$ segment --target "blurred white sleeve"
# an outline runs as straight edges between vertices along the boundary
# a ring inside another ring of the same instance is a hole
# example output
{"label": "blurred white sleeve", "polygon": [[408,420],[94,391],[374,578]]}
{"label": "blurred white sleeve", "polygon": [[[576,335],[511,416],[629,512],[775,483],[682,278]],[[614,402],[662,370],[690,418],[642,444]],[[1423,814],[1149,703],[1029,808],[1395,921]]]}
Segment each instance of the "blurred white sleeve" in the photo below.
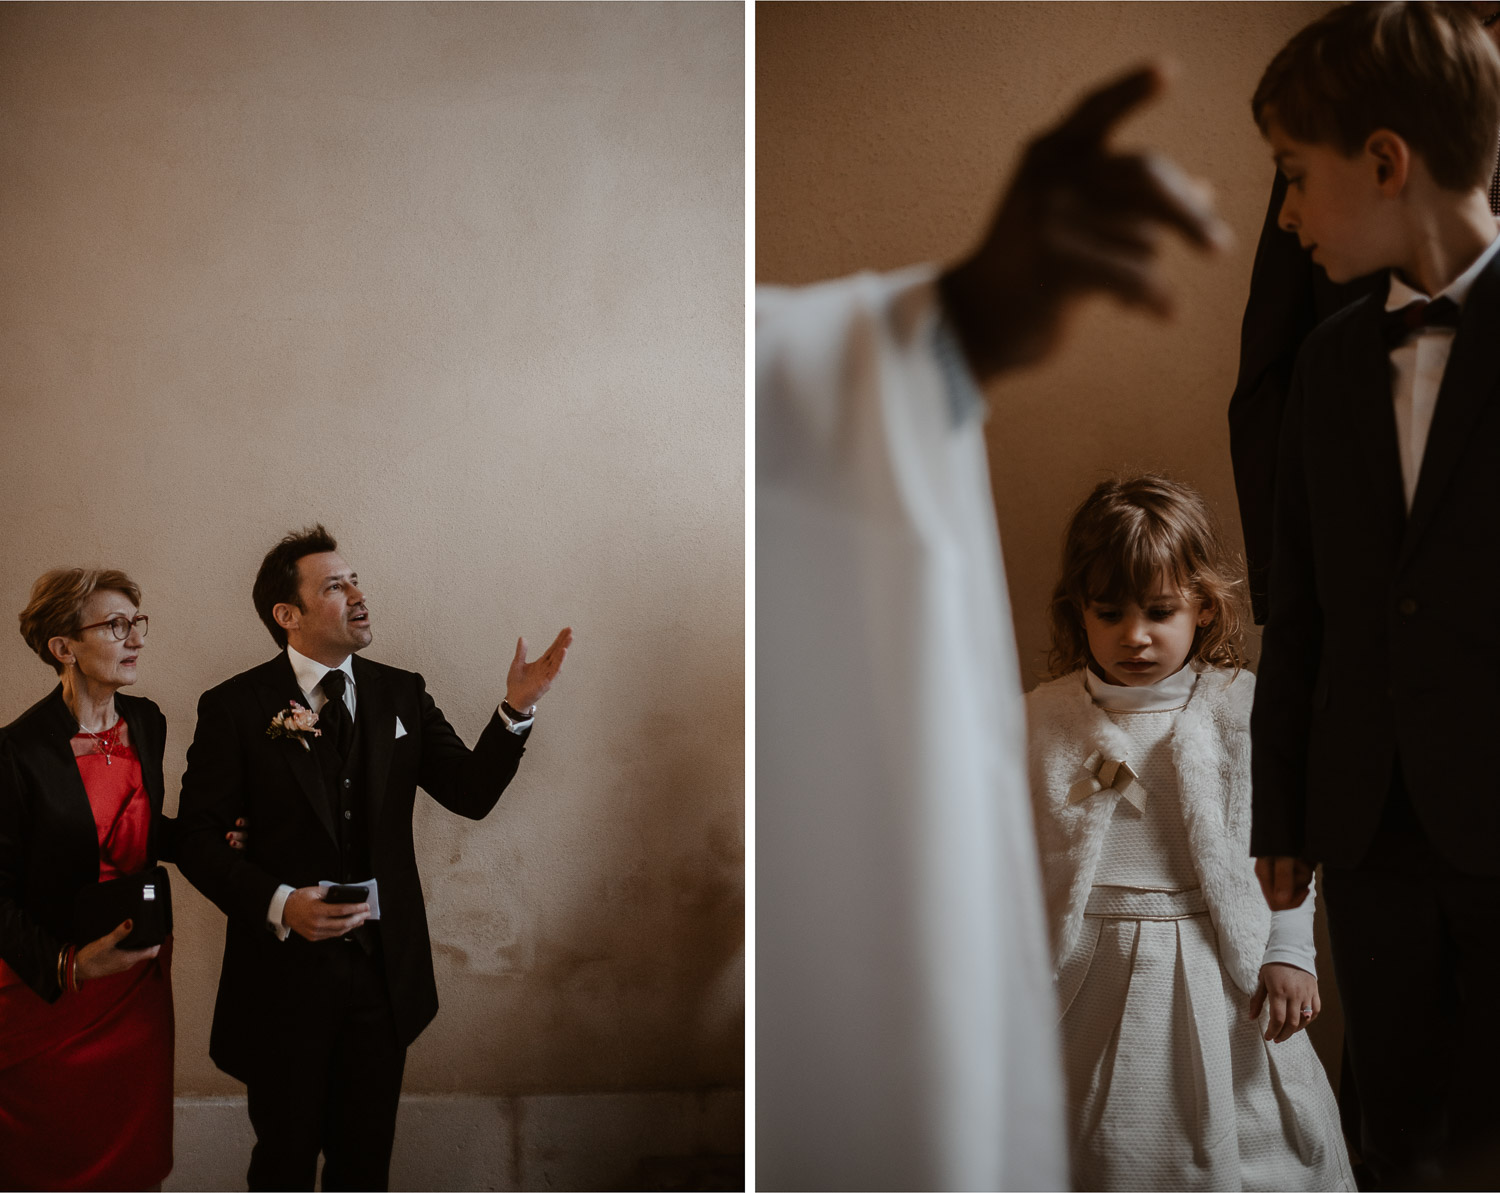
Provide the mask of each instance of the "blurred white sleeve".
{"label": "blurred white sleeve", "polygon": [[757,1184],[762,1188],[1064,1188],[1068,1186],[1051,972],[1026,777],[1023,705],[983,440],[983,405],[942,319],[931,269],[863,276],[797,290],[763,289],[757,296],[756,373],[756,856]]}

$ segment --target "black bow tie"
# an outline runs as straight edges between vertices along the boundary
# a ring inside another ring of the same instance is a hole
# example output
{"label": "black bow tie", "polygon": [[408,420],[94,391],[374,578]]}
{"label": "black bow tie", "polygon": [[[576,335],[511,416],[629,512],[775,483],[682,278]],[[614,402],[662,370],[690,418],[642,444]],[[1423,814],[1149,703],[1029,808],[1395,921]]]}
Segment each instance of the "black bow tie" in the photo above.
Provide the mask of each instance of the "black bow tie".
{"label": "black bow tie", "polygon": [[1381,330],[1384,341],[1388,349],[1397,347],[1412,335],[1426,328],[1446,328],[1456,330],[1459,324],[1462,309],[1450,298],[1442,297],[1435,300],[1417,300],[1397,310],[1385,312],[1382,317]]}

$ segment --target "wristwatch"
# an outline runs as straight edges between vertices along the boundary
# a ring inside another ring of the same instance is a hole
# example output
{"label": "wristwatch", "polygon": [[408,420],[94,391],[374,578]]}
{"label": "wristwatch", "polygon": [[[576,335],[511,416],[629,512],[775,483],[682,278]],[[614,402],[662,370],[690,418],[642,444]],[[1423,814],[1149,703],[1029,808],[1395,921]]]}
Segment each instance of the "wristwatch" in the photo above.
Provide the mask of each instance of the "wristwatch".
{"label": "wristwatch", "polygon": [[515,723],[521,723],[534,719],[535,713],[535,704],[525,711],[515,709],[507,700],[503,699],[501,703],[501,710],[509,720]]}

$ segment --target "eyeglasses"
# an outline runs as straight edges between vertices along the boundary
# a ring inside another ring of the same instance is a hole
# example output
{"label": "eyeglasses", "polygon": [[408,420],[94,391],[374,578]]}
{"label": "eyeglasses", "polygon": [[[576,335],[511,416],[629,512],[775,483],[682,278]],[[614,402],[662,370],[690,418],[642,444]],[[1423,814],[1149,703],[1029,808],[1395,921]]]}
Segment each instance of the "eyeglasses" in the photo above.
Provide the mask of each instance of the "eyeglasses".
{"label": "eyeglasses", "polygon": [[132,618],[127,619],[122,615],[118,615],[108,620],[80,627],[78,633],[89,629],[107,626],[116,640],[122,641],[128,638],[133,629],[139,629],[140,638],[144,639],[148,633],[149,619],[147,615],[139,614]]}

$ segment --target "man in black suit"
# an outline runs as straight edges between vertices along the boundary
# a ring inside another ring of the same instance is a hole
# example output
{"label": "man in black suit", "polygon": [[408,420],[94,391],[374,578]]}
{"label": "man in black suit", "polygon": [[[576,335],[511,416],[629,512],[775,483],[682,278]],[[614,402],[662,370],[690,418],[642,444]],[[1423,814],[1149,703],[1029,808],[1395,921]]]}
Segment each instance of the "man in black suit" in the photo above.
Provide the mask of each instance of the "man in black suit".
{"label": "man in black suit", "polygon": [[1253,99],[1256,116],[1290,185],[1278,217],[1337,284],[1380,270],[1385,284],[1328,319],[1307,337],[1292,372],[1276,471],[1269,608],[1252,718],[1253,851],[1267,902],[1276,911],[1302,902],[1314,863],[1323,864],[1322,890],[1362,1117],[1359,1145],[1379,1188],[1494,1188],[1500,1169],[1491,1109],[1493,1073],[1500,1064],[1500,1018],[1493,1014],[1500,964],[1492,939],[1500,908],[1500,805],[1487,746],[1494,718],[1488,689],[1500,649],[1483,597],[1500,584],[1500,559],[1494,551],[1494,457],[1500,447],[1500,234],[1486,197],[1500,121],[1500,58],[1469,17],[1451,6],[1352,4],[1335,10],[1292,39],[1267,69]]}
{"label": "man in black suit", "polygon": [[[435,1015],[438,1003],[411,825],[415,790],[419,785],[449,810],[477,820],[488,814],[517,769],[539,700],[554,680],[572,637],[568,629],[533,663],[520,640],[506,680],[506,695],[471,753],[414,674],[355,656],[373,640],[369,611],[355,575],[322,525],[284,538],[264,558],[252,592],[257,612],[283,652],[203,694],[180,799],[178,863],[184,875],[229,916],[210,1046],[215,1064],[247,1085],[250,1117],[257,1137],[248,1174],[251,1189],[312,1189],[319,1152],[325,1153],[323,1189],[385,1189],[406,1048]],[[359,902],[329,903],[324,894],[332,883],[366,888]],[[247,849],[232,851],[225,835],[242,816],[253,826]]]}

